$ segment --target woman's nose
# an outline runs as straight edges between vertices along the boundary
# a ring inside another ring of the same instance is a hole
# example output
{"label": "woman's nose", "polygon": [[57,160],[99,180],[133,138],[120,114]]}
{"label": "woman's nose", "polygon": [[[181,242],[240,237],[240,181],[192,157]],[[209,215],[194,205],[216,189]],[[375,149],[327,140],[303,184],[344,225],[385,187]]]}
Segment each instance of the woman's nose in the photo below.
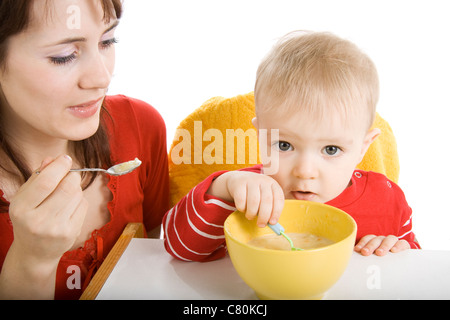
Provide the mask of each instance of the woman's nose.
{"label": "woman's nose", "polygon": [[100,52],[97,52],[90,60],[85,66],[85,69],[79,81],[79,86],[83,89],[104,89],[108,88],[112,78],[112,74],[114,67],[114,59],[112,59],[107,56],[102,55]]}

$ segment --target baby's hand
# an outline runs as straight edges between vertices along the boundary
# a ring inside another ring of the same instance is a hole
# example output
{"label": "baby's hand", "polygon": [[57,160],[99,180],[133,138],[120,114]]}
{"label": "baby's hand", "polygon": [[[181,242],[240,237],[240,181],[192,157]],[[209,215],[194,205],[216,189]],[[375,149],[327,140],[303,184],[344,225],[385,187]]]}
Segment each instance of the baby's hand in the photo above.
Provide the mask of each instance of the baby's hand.
{"label": "baby's hand", "polygon": [[208,191],[209,195],[210,194],[228,201],[234,201],[236,209],[245,213],[246,218],[251,220],[257,217],[257,225],[260,227],[266,227],[267,223],[276,224],[279,218],[284,205],[284,194],[282,189],[278,183],[272,178],[266,175],[242,171],[231,171],[219,176],[212,184]]}
{"label": "baby's hand", "polygon": [[374,253],[378,256],[384,256],[388,251],[395,253],[409,249],[410,249],[410,244],[405,240],[400,240],[395,236],[391,235],[385,236],[365,235],[367,236],[362,237],[354,249],[355,251],[360,253],[364,256],[368,256]]}

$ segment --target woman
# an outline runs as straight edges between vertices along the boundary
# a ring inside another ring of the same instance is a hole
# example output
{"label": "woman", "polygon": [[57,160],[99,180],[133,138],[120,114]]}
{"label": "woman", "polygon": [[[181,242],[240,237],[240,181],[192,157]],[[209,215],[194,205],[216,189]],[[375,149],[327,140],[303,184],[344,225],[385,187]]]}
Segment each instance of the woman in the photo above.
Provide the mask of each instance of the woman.
{"label": "woman", "polygon": [[[121,0],[0,0],[0,262],[0,298],[9,299],[77,299],[110,250],[128,222],[143,222],[149,236],[158,236],[162,217],[168,209],[168,182],[165,125],[159,114],[150,106],[140,101],[122,96],[105,97],[113,73],[115,56],[114,45],[116,41],[114,35],[122,11]],[[132,160],[138,157],[143,164],[130,174],[113,178],[102,174],[83,174],[69,172],[70,168],[91,167],[108,167],[116,163]]]}

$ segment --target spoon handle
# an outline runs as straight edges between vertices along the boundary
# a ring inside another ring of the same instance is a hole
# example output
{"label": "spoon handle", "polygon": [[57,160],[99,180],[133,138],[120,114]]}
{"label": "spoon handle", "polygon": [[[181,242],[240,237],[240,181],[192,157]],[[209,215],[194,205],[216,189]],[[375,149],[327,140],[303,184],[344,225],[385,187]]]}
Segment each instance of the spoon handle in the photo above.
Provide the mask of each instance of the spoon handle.
{"label": "spoon handle", "polygon": [[274,225],[270,224],[267,225],[272,229],[272,231],[278,235],[282,235],[280,234],[285,231],[283,227],[278,223]]}
{"label": "spoon handle", "polygon": [[[97,168],[82,168],[80,169],[71,169],[68,171],[73,172],[92,172],[96,171],[101,172],[106,172],[108,171],[103,169]],[[36,171],[35,174],[39,175],[40,173],[40,171]]]}
{"label": "spoon handle", "polygon": [[293,241],[290,238],[290,237],[285,234],[285,229],[278,223],[274,225],[268,224],[268,227],[270,227],[274,233],[275,233],[279,236],[283,236],[289,243],[292,251],[303,251],[303,249],[294,247]]}
{"label": "spoon handle", "polygon": [[83,168],[79,169],[70,169],[71,172],[92,172],[96,171],[101,172],[106,172],[106,170],[105,169],[95,168]]}

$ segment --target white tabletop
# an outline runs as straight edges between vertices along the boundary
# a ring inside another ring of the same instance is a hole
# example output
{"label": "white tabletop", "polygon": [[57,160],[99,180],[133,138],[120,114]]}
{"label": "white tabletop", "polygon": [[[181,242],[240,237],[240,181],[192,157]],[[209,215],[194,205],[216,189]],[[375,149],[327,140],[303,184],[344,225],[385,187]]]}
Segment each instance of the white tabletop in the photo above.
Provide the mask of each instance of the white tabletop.
{"label": "white tabletop", "polygon": [[[257,298],[253,291],[240,279],[228,257],[216,261],[203,263],[177,261],[165,251],[162,240],[148,239],[133,239],[122,256],[97,297],[99,299],[187,299],[192,300],[205,299],[228,300],[252,300]],[[450,251],[409,250],[404,252],[378,257],[374,255],[366,257],[353,253],[348,267],[338,282],[327,293],[323,299],[450,299]]]}

